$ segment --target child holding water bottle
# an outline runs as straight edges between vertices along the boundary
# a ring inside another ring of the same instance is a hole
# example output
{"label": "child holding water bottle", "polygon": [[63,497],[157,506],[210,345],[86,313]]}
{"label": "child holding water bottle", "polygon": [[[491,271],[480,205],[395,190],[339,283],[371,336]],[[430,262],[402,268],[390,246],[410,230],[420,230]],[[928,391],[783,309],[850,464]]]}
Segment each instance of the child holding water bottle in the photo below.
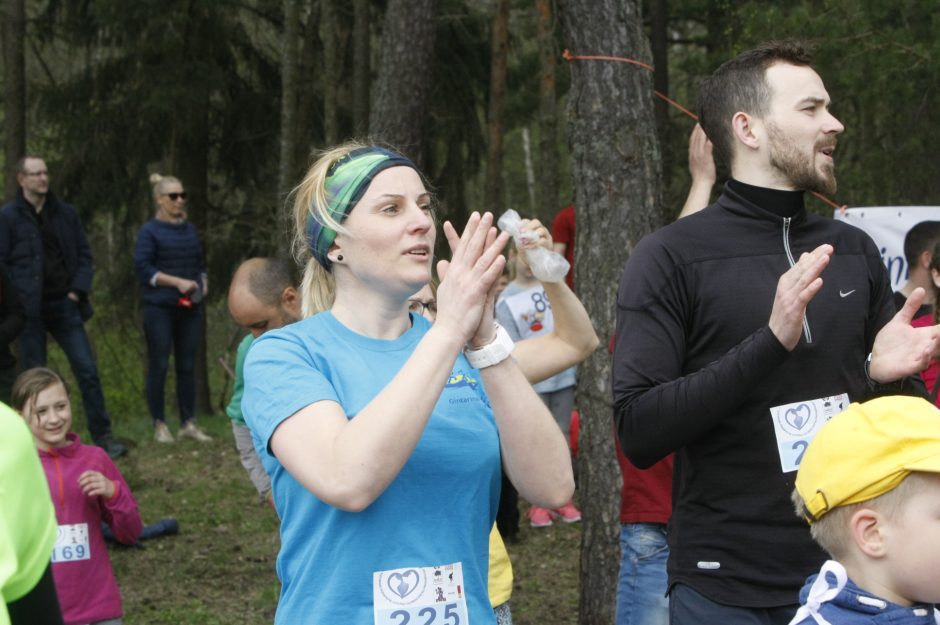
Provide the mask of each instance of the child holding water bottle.
{"label": "child holding water bottle", "polygon": [[36,444],[53,500],[59,531],[52,555],[53,576],[65,624],[120,625],[122,615],[121,597],[111,566],[101,528],[101,521],[109,524],[118,542],[134,545],[143,526],[136,501],[118,469],[102,449],[81,443],[78,435],[70,431],[72,421],[68,386],[58,374],[48,368],[33,368],[22,373],[15,381],[12,392],[12,406],[27,422]]}
{"label": "child holding water bottle", "polygon": [[[520,229],[521,221],[515,211],[510,210],[499,219],[499,227],[517,237],[510,245],[508,264],[510,268],[510,282],[500,294],[496,306],[496,319],[516,343],[551,332],[554,328],[553,310],[542,283],[562,283],[569,266],[560,255],[551,255],[545,247],[532,247],[520,251],[517,240],[525,243],[525,237],[538,239],[538,232],[542,230],[551,247],[551,237],[541,224],[537,224],[537,229],[523,233]],[[554,375],[534,384],[534,389],[549,409],[565,436],[569,440],[570,421],[575,399],[576,367],[572,366]],[[537,528],[551,526],[555,517],[569,524],[581,520],[581,512],[570,501],[560,508],[550,509],[532,505],[527,513],[531,526]],[[504,484],[504,488],[511,488],[511,484]]]}

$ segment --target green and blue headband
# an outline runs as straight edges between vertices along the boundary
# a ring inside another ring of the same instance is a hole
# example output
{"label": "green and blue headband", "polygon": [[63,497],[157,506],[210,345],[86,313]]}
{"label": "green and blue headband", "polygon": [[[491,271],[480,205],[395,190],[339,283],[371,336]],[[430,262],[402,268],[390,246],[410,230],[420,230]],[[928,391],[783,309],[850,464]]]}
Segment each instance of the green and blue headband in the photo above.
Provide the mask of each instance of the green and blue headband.
{"label": "green and blue headband", "polygon": [[[418,171],[414,163],[405,157],[380,147],[372,146],[353,150],[330,166],[325,183],[326,201],[326,211],[338,223],[342,223],[361,198],[377,174],[391,167],[406,166]],[[323,224],[315,217],[316,211],[310,210],[308,216],[306,230],[307,243],[311,253],[327,271],[331,271],[332,263],[326,255],[338,234],[335,230]]]}

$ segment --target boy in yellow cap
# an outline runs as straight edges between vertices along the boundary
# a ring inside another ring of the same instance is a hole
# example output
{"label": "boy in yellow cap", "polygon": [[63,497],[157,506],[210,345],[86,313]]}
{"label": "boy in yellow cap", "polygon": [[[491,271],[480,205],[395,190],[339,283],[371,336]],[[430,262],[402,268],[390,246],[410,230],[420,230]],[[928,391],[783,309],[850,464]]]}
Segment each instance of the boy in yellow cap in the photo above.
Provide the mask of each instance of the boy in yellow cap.
{"label": "boy in yellow cap", "polygon": [[940,623],[934,604],[940,603],[940,410],[922,398],[896,396],[878,398],[862,404],[853,404],[830,420],[818,433],[806,450],[797,475],[793,497],[798,513],[810,522],[812,536],[831,556],[818,574],[809,578],[800,594],[801,607],[789,625],[847,625],[883,623],[929,625]]}

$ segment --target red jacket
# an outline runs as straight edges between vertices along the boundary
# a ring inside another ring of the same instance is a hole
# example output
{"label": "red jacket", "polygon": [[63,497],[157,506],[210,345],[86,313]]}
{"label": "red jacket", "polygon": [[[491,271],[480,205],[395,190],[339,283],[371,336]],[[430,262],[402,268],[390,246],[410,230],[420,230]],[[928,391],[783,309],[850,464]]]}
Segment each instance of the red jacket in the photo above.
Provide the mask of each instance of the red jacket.
{"label": "red jacket", "polygon": [[[674,454],[670,454],[647,469],[638,469],[624,455],[618,438],[615,434],[616,454],[621,471],[623,482],[621,493],[621,505],[620,520],[621,524],[636,523],[652,523],[667,524],[672,512],[672,489]],[[608,346],[608,352],[613,353],[616,338],[612,336]]]}
{"label": "red jacket", "polygon": [[672,499],[673,453],[646,469],[638,469],[624,456],[618,440],[616,444],[617,455],[623,479],[621,494],[621,505],[620,520],[621,524],[634,523],[652,523],[667,524],[672,512]]}
{"label": "red jacket", "polygon": [[[53,575],[60,605],[66,625],[81,624],[122,617],[122,607],[120,594],[107,552],[107,548],[101,530],[101,521],[108,523],[118,541],[125,544],[135,543],[143,526],[136,501],[116,466],[101,448],[82,444],[77,434],[69,433],[67,447],[38,452],[40,457],[52,497],[59,526],[87,523],[89,559],[53,562]],[[96,470],[115,483],[116,493],[109,499],[84,496],[78,483],[79,476],[87,470]]]}

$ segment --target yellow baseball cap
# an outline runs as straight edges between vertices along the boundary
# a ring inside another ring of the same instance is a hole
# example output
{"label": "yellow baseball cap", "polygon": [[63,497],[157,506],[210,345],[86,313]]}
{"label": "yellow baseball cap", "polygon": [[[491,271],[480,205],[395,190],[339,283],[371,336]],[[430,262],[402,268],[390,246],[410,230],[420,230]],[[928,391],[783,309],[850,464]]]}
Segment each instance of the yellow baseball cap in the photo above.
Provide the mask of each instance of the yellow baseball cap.
{"label": "yellow baseball cap", "polygon": [[823,426],[809,445],[802,459],[795,482],[796,489],[806,505],[810,522],[817,520],[829,511],[839,506],[866,501],[891,491],[912,471],[940,472],[940,410],[925,399],[906,396],[891,396],[874,399],[864,403],[854,403]]}

